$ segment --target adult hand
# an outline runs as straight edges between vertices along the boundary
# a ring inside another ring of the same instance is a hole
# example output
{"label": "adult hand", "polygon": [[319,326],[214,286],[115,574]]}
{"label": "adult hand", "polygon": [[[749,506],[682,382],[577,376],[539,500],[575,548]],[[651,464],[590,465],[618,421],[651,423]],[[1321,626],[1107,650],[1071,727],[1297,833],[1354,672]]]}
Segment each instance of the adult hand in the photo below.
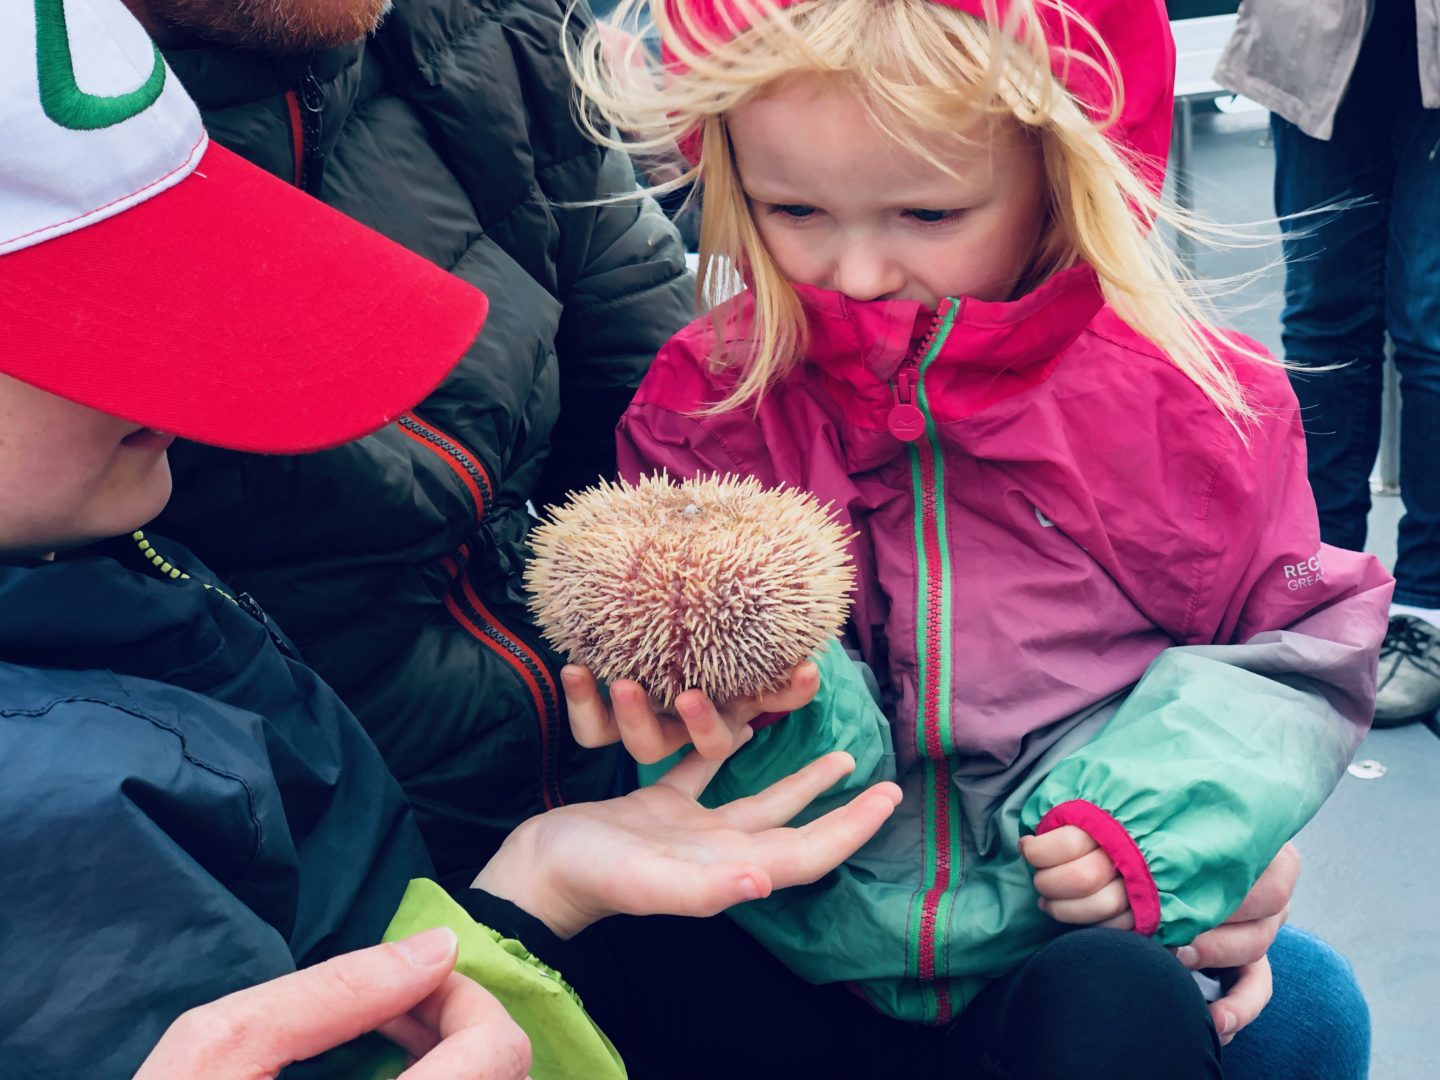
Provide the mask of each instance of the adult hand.
{"label": "adult hand", "polygon": [[135,1080],[169,1080],[174,1077],[201,1076],[214,1080],[270,1080],[291,1063],[323,1053],[368,1032],[378,1030],[403,1047],[416,1061],[402,1076],[407,1080],[525,1080],[531,1061],[529,1040],[496,999],[472,980],[453,972],[457,947],[454,932],[441,927],[400,941],[353,952],[229,995],[185,1012],[172,1024],[135,1075]]}
{"label": "adult hand", "polygon": [[1041,836],[1022,837],[1019,843],[1022,856],[1035,870],[1034,885],[1040,896],[1039,907],[1058,922],[1074,925],[1095,925],[1129,930],[1134,928],[1134,919],[1124,884],[1110,858],[1089,834],[1075,826],[1063,826]]}
{"label": "adult hand", "polygon": [[854,853],[875,834],[902,798],[895,783],[878,783],[840,807],[800,828],[784,827],[813,800],[855,769],[851,755],[839,751],[822,757],[757,794],[711,810],[700,805],[696,799],[720,767],[692,752],[654,785],[611,800],[560,807],[530,819],[513,832],[472,884],[529,911],[562,937],[569,937],[600,918],[616,913],[706,916],[788,886],[815,881]]}
{"label": "adult hand", "polygon": [[651,707],[647,693],[637,681],[618,680],[611,686],[607,706],[588,667],[568,665],[560,672],[575,741],[585,747],[598,747],[621,741],[631,756],[645,765],[662,760],[688,743],[704,758],[723,762],[748,736],[749,724],[761,714],[790,712],[811,702],[819,686],[819,670],[813,662],[805,661],[791,672],[789,684],[779,691],[718,706],[699,690],[685,690],[675,700],[677,716],[659,715]]}
{"label": "adult hand", "polygon": [[1175,950],[1179,959],[1189,969],[1237,968],[1237,978],[1224,995],[1209,1006],[1223,1045],[1229,1043],[1235,1034],[1257,1018],[1270,999],[1272,988],[1270,968],[1265,955],[1288,916],[1288,907],[1299,874],[1300,856],[1292,843],[1285,844],[1241,904],[1224,924],[1197,937],[1191,944]]}

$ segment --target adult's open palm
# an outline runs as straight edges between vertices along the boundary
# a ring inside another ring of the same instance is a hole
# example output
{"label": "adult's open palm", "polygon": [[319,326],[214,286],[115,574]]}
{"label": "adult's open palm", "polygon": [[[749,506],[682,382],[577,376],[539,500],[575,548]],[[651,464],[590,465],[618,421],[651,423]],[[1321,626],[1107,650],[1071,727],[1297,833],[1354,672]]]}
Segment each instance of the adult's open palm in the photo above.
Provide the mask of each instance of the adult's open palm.
{"label": "adult's open palm", "polygon": [[616,913],[706,916],[788,886],[812,882],[843,862],[874,835],[901,800],[900,788],[891,783],[876,784],[846,804],[801,827],[787,825],[818,796],[855,768],[849,755],[839,751],[819,759],[755,795],[710,810],[697,799],[721,764],[690,754],[652,786],[612,800],[560,807],[522,824],[476,880],[475,886],[517,903],[562,936],[570,936],[596,920]]}

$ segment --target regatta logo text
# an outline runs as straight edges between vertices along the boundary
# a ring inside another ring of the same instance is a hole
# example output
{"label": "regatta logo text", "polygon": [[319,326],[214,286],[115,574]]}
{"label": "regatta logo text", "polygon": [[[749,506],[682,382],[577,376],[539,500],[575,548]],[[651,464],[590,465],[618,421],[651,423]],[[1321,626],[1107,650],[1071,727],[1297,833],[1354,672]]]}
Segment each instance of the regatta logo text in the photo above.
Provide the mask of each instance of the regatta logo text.
{"label": "regatta logo text", "polygon": [[1313,556],[1299,563],[1283,565],[1286,588],[1293,592],[1323,582],[1324,574],[1319,551]]}

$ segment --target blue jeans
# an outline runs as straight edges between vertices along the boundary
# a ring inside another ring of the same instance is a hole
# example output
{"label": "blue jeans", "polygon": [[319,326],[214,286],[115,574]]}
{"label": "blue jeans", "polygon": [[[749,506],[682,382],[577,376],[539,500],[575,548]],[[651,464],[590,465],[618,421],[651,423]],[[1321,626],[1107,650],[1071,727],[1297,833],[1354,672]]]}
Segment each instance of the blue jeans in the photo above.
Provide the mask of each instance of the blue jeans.
{"label": "blue jeans", "polygon": [[1274,979],[1274,997],[1254,1023],[1242,1030],[1222,1053],[1225,1080],[1363,1080],[1368,1074],[1370,1051],[1370,1020],[1368,1008],[1348,962],[1328,945],[1308,933],[1286,926],[1280,932],[1269,953]]}
{"label": "blue jeans", "polygon": [[1285,223],[1286,273],[1283,336],[1286,360],[1306,366],[1345,364],[1340,370],[1291,374],[1308,433],[1309,473],[1325,542],[1356,550],[1363,550],[1370,499],[1368,480],[1379,446],[1385,334],[1390,336],[1402,382],[1401,485],[1407,512],[1399,528],[1396,602],[1440,607],[1440,196],[1440,111],[1422,108],[1418,72],[1415,4],[1404,0],[1379,0],[1329,142],[1312,139],[1280,116],[1271,117],[1276,159],[1275,206],[1281,217],[1352,199],[1364,203],[1327,215]]}

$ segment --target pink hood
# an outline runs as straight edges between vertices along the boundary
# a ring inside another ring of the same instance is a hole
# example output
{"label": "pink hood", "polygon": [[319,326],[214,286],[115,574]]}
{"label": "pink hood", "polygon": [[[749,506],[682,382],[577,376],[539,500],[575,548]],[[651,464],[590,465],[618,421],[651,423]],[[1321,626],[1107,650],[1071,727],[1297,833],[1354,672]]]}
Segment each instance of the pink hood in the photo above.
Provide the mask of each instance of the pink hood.
{"label": "pink hood", "polygon": [[[1063,10],[1048,0],[1035,0],[1046,38],[1052,47],[1052,68],[1057,78],[1098,117],[1110,115],[1115,89],[1100,72],[1109,72],[1112,59],[1124,90],[1118,122],[1106,132],[1134,160],[1157,190],[1163,179],[1170,141],[1176,51],[1163,0],[1070,0]],[[705,40],[723,39],[729,28],[745,25],[732,0],[666,0],[671,17],[696,26]],[[932,0],[984,20],[986,0]],[[693,162],[699,154],[694,138],[682,141],[682,147]],[[1008,0],[991,0],[1003,20],[1010,6]],[[778,8],[788,7],[799,0],[769,0]],[[674,56],[666,54],[667,67],[679,68]],[[1060,43],[1079,55],[1073,57]]]}

